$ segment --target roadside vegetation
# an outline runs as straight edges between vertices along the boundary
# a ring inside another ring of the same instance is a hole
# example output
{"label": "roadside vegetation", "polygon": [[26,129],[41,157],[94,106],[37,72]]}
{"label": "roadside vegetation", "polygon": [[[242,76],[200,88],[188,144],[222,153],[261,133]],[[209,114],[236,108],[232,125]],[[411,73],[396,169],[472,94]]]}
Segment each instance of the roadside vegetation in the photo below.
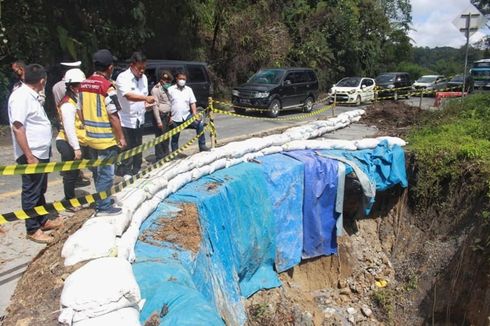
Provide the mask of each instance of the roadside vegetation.
{"label": "roadside vegetation", "polygon": [[[486,197],[486,203],[490,198],[490,95],[485,93],[471,95],[463,99],[456,99],[446,102],[444,110],[427,113],[419,126],[408,135],[409,149],[416,156],[417,165],[416,195],[422,207],[445,205],[445,198],[450,198],[456,192],[460,191],[459,185],[464,185],[466,190],[474,194],[480,193]],[[487,216],[482,211],[482,216]]]}

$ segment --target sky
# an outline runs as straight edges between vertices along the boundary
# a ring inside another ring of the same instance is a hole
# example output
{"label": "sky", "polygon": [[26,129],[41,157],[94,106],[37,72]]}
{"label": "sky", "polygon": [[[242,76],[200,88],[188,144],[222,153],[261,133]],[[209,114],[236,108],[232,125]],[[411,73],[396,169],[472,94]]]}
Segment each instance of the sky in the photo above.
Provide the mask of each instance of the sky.
{"label": "sky", "polygon": [[[465,44],[465,37],[453,24],[454,19],[457,17],[470,6],[470,0],[411,0],[412,8],[412,29],[408,35],[412,38],[414,46],[429,47],[431,48],[436,47],[447,46],[459,48]],[[470,38],[470,42],[476,42],[484,36],[490,34],[488,27],[477,32]]]}

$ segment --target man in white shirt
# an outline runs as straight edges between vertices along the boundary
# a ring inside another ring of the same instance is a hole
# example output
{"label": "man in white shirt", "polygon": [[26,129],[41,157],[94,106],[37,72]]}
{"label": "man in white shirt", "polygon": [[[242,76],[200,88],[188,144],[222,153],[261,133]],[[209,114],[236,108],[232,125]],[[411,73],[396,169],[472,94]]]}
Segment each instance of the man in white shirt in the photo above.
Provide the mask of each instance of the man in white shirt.
{"label": "man in white shirt", "polygon": [[[146,108],[151,106],[155,101],[154,96],[148,96],[148,83],[147,78],[144,74],[146,66],[146,57],[140,52],[136,52],[132,54],[130,66],[128,69],[119,74],[116,80],[117,95],[122,108],[119,113],[123,130],[127,143],[127,151],[142,144],[143,131],[142,127],[145,121],[145,116]],[[122,176],[129,176],[137,174],[141,168],[142,160],[142,153],[141,153],[122,162],[119,168],[118,174]]]}
{"label": "man in white shirt", "polygon": [[[192,89],[186,85],[187,75],[183,72],[176,73],[176,79],[177,83],[169,88],[168,91],[171,102],[171,128],[173,129],[177,127],[193,116],[197,114],[196,99]],[[190,128],[196,129],[196,134],[202,133],[204,125],[201,119],[193,122],[189,127]],[[205,144],[205,137],[203,133],[198,139],[199,149],[201,151],[209,151],[209,148]],[[171,147],[172,151],[176,151],[178,148],[178,142],[180,134],[179,132],[171,138]]]}
{"label": "man in white shirt", "polygon": [[[47,76],[45,69],[41,65],[35,64],[26,66],[24,83],[10,95],[8,106],[9,117],[12,133],[13,144],[16,162],[22,164],[46,163],[50,160],[52,132],[51,124],[40,102],[42,100],[39,93],[43,92],[46,84]],[[27,174],[22,176],[22,186],[21,201],[23,210],[30,210],[37,206],[46,204],[44,195],[47,189],[47,174]],[[41,243],[49,243],[53,241],[53,237],[44,232],[61,226],[63,222],[61,216],[53,219],[46,215],[26,219],[27,238],[33,241]]]}

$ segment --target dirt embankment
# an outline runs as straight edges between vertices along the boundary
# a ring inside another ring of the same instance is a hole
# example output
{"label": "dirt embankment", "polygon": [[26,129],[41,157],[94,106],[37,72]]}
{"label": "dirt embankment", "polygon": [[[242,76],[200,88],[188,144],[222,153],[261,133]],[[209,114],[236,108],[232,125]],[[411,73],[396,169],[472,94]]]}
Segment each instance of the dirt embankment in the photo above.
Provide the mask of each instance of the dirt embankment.
{"label": "dirt embankment", "polygon": [[11,303],[7,309],[7,314],[2,326],[53,325],[58,325],[57,319],[60,311],[60,297],[64,281],[72,272],[81,267],[85,263],[80,263],[76,265],[68,267],[64,267],[64,262],[61,256],[61,251],[67,238],[82,226],[85,221],[93,214],[93,209],[84,209],[74,215],[73,217],[65,219],[65,223],[63,227],[54,234],[57,240],[52,244],[43,249],[32,261],[20,280],[11,299]]}
{"label": "dirt embankment", "polygon": [[[417,162],[407,153],[407,169],[411,183],[408,190],[397,188],[377,194],[377,201],[370,216],[364,217],[358,210],[360,191],[352,184],[346,184],[346,193],[344,209],[344,226],[348,235],[339,238],[339,257],[320,257],[314,261],[307,261],[281,275],[284,287],[262,292],[248,300],[249,325],[428,325],[470,325],[485,326],[490,325],[490,215],[490,206],[485,186],[478,188],[474,184],[482,184],[477,171],[473,171],[457,182],[458,189],[443,197],[444,203],[422,207],[417,202],[414,184],[416,180]],[[380,130],[379,134],[404,136],[423,119],[420,109],[394,102],[384,102],[367,108],[367,114],[360,122],[375,124]]]}

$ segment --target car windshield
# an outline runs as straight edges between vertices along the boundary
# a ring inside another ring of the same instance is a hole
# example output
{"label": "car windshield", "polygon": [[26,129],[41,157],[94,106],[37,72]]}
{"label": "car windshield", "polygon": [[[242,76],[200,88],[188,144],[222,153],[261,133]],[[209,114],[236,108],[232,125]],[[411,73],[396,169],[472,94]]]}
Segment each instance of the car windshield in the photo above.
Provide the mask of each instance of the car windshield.
{"label": "car windshield", "polygon": [[395,79],[396,75],[392,74],[384,74],[386,75],[381,75],[376,78],[376,82],[378,83],[382,83],[393,82]]}
{"label": "car windshield", "polygon": [[336,86],[341,87],[358,87],[361,81],[361,78],[353,77],[346,77],[348,78],[344,78],[339,81]]}
{"label": "car windshield", "polygon": [[284,74],[284,70],[274,69],[270,69],[266,70],[261,70],[252,76],[247,82],[248,83],[259,84],[279,84]]}
{"label": "car windshield", "polygon": [[462,82],[463,80],[463,76],[458,76],[460,75],[453,77],[451,80],[451,82]]}
{"label": "car windshield", "polygon": [[435,76],[424,76],[420,78],[416,81],[419,83],[432,83],[438,78]]}

